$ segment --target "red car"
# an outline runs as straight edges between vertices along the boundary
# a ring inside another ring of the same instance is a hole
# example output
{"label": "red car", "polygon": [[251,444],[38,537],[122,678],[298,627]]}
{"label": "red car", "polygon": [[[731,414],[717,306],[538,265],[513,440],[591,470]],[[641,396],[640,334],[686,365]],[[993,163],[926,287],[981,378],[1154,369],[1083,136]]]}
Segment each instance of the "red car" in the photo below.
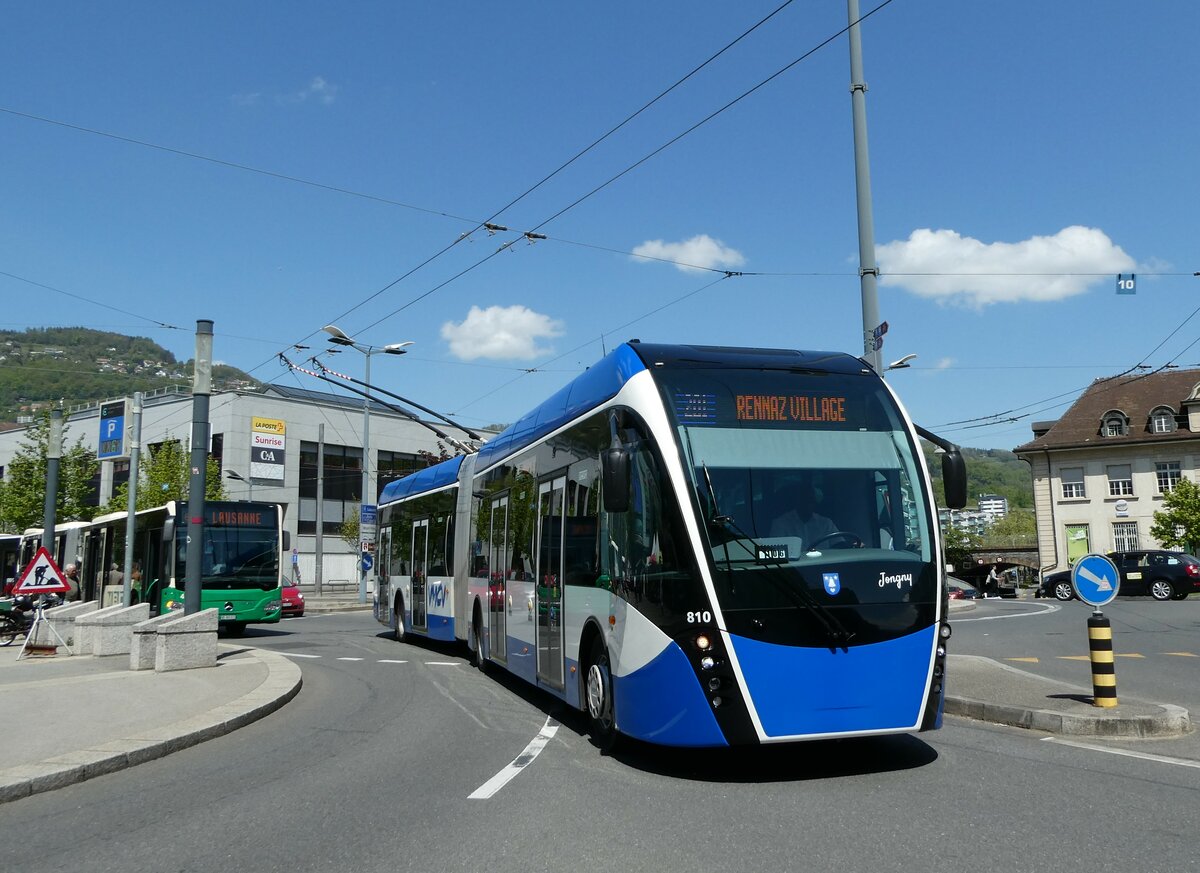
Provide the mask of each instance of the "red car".
{"label": "red car", "polygon": [[282,590],[282,614],[285,616],[290,616],[303,617],[305,609],[304,596],[296,585],[285,585]]}

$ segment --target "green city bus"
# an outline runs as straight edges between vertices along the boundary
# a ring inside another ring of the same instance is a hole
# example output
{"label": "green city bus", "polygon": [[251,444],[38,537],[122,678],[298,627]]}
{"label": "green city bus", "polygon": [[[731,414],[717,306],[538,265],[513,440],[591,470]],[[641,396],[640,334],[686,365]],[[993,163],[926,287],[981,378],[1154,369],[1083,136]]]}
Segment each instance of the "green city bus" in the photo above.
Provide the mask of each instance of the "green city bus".
{"label": "green city bus", "polygon": [[[288,534],[282,528],[282,508],[277,504],[242,501],[211,501],[205,503],[201,544],[201,609],[217,608],[221,627],[231,635],[239,635],[249,623],[277,623],[282,615],[282,554],[289,549]],[[131,566],[131,603],[150,602],[152,614],[183,609],[186,572],[188,521],[187,502],[169,502],[163,506],[137,512]],[[124,587],[125,547],[128,514],[120,511],[97,518],[88,526],[83,539],[83,582],[85,599],[100,599],[103,605],[122,602]]]}

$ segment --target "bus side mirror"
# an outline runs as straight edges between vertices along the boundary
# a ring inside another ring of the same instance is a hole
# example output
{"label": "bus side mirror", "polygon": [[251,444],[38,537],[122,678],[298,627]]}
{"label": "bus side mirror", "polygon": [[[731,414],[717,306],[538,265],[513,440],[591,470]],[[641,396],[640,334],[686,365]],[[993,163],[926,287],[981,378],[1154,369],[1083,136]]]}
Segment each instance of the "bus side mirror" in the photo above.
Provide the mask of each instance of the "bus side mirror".
{"label": "bus side mirror", "polygon": [[967,476],[965,463],[960,451],[956,448],[946,452],[942,456],[942,475],[947,507],[951,509],[961,509],[965,507],[967,502]]}
{"label": "bus side mirror", "polygon": [[291,550],[290,539],[290,531],[285,529],[282,533],[282,551],[287,552]]}
{"label": "bus side mirror", "polygon": [[628,512],[630,500],[629,478],[630,470],[630,455],[628,449],[617,447],[602,450],[601,458],[603,493],[603,501],[605,512]]}
{"label": "bus side mirror", "polygon": [[176,520],[174,517],[169,517],[164,520],[162,532],[162,543],[173,543]]}

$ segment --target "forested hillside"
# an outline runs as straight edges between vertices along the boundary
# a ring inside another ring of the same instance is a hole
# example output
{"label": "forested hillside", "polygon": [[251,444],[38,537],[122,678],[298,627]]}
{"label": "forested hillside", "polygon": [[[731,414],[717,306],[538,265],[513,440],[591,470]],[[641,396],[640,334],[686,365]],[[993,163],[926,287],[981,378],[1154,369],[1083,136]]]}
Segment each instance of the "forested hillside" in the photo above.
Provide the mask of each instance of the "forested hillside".
{"label": "forested hillside", "polygon": [[[985,494],[993,494],[1007,497],[1010,508],[1033,508],[1032,483],[1029,465],[1008,451],[992,449],[976,449],[963,447],[962,452],[968,470],[968,508],[973,508],[979,496]],[[940,458],[934,456],[933,447],[927,442],[924,446],[931,473],[935,481],[935,494],[942,495]]]}
{"label": "forested hillside", "polygon": [[[173,354],[146,337],[135,337],[81,328],[37,328],[24,331],[0,331],[0,423],[17,423],[48,403],[63,401],[67,407],[92,401],[125,396],[135,391],[147,392],[171,385],[191,387],[192,362],[178,362]],[[259,384],[237,368],[216,365],[213,369],[214,389],[246,387]]]}

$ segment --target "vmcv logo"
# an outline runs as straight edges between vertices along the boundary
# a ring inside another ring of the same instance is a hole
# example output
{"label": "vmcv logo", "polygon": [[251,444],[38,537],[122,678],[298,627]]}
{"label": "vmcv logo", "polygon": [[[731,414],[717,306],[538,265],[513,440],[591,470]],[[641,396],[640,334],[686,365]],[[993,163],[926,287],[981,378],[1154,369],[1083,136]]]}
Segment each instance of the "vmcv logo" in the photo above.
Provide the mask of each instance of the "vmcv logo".
{"label": "vmcv logo", "polygon": [[433,583],[428,590],[428,604],[432,606],[443,607],[446,601],[447,593],[446,586],[442,583]]}

